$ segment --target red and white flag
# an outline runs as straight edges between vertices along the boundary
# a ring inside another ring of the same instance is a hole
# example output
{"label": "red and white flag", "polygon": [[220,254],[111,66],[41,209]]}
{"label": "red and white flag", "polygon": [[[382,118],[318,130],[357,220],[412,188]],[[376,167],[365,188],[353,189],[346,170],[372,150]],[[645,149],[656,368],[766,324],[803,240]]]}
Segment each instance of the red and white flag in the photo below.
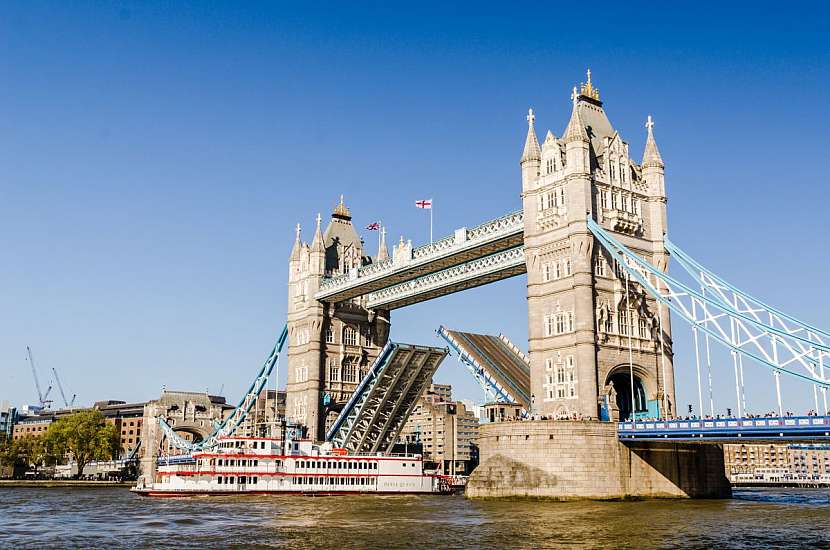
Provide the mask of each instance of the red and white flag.
{"label": "red and white flag", "polygon": [[374,231],[375,230],[379,230],[381,226],[379,222],[374,222],[366,226],[366,229]]}
{"label": "red and white flag", "polygon": [[432,209],[432,199],[425,199],[423,200],[417,200],[415,203],[416,207],[424,209]]}

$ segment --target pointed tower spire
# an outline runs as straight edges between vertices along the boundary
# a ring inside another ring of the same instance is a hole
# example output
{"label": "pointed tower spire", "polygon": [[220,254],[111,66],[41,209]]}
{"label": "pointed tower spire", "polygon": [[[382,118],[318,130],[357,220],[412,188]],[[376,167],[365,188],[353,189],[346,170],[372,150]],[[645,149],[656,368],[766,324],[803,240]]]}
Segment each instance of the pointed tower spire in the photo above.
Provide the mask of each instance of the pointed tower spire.
{"label": "pointed tower spire", "polygon": [[301,225],[297,222],[296,229],[296,235],[294,244],[292,248],[291,253],[290,259],[293,260],[299,259],[301,248],[302,250],[301,233]]}
{"label": "pointed tower spire", "polygon": [[579,95],[575,86],[572,92],[571,98],[573,103],[572,114],[568,124],[563,135],[563,138],[566,144],[575,141],[588,141],[589,137],[580,116],[578,111]]}
{"label": "pointed tower spire", "polygon": [[316,228],[314,236],[311,247],[311,250],[315,252],[320,252],[324,250],[323,241],[323,237],[321,229],[321,224],[322,218],[320,213],[318,213],[316,219]]}
{"label": "pointed tower spire", "polygon": [[664,165],[663,161],[653,135],[653,129],[654,123],[650,114],[645,125],[647,129],[647,139],[644,151],[642,166],[647,167],[653,166],[662,168]]}
{"label": "pointed tower spire", "polygon": [[379,246],[377,258],[378,261],[382,261],[388,259],[389,255],[386,243],[386,231],[385,227],[382,227],[381,230]]}
{"label": "pointed tower spire", "polygon": [[534,127],[535,117],[532,109],[529,109],[527,117],[528,125],[528,131],[524,148],[520,161],[520,165],[530,161],[541,161],[541,151]]}

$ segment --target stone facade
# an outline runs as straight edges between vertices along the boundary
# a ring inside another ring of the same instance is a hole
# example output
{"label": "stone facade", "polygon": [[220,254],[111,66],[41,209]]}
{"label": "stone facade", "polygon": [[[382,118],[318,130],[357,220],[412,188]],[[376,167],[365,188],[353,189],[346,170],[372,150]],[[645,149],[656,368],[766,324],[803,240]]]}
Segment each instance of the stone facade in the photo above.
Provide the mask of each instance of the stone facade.
{"label": "stone facade", "polygon": [[[528,280],[529,353],[531,366],[531,386],[536,414],[554,417],[613,418],[630,414],[633,393],[634,408],[642,415],[654,416],[675,413],[670,320],[667,308],[662,308],[635,283],[627,284],[623,271],[597,246],[585,220],[589,215],[636,252],[665,271],[668,259],[662,244],[666,227],[666,199],[663,162],[654,140],[650,116],[643,159],[639,165],[630,158],[628,143],[612,128],[589,74],[588,83],[573,89],[571,118],[560,139],[548,131],[541,147],[536,137],[534,112],[529,110],[527,138],[520,162],[525,230],[524,238]],[[629,372],[634,371],[633,392]]]}
{"label": "stone facade", "polygon": [[365,309],[365,296],[328,305],[313,298],[319,287],[321,277],[349,276],[356,268],[388,258],[385,242],[381,242],[378,255],[373,258],[365,255],[363,244],[351,222],[351,215],[342,200],[334,210],[325,232],[321,231],[321,219],[318,214],[315,234],[310,245],[302,242],[299,224],[289,262],[288,331],[288,372],[286,414],[289,420],[306,426],[311,439],[321,440],[389,338],[389,311]]}
{"label": "stone facade", "polygon": [[731,487],[724,473],[724,460],[721,446],[664,442],[624,444],[618,440],[615,423],[595,421],[530,421],[493,423],[481,426],[478,438],[482,462],[469,478],[466,495],[473,498],[534,497],[561,500],[584,499],[664,498],[728,498],[731,494]]}

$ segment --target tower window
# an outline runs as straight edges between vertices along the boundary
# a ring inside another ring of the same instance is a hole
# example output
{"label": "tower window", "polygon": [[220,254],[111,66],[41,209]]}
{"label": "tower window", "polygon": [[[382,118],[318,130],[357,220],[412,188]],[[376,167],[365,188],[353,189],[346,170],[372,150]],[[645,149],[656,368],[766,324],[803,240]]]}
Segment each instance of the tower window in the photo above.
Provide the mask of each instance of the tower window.
{"label": "tower window", "polygon": [[335,343],[335,339],[334,332],[331,326],[330,326],[326,328],[325,337],[326,344],[327,343]]}
{"label": "tower window", "polygon": [[353,328],[349,327],[345,327],[343,333],[343,341],[345,345],[356,346],[357,344],[357,336],[356,332]]}

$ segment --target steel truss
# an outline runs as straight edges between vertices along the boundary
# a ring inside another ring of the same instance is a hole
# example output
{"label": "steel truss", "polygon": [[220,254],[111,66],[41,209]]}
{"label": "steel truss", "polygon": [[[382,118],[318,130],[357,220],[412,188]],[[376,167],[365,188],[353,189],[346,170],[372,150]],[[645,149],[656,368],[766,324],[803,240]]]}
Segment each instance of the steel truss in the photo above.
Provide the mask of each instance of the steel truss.
{"label": "steel truss", "polygon": [[447,349],[411,345],[388,342],[328,432],[326,440],[337,447],[346,449],[352,453],[390,453],[407,419],[417,404],[419,398],[430,384],[433,374],[447,354]]}
{"label": "steel truss", "polygon": [[287,339],[288,330],[287,323],[283,328],[274,347],[249,388],[245,395],[230,415],[216,425],[213,430],[204,440],[195,443],[187,441],[176,433],[174,428],[163,418],[159,417],[159,424],[171,445],[179,449],[191,452],[216,447],[220,438],[231,436],[245,419],[265,387],[272,371],[278,363],[280,354]]}
{"label": "steel truss", "polygon": [[638,283],[649,293],[688,323],[724,345],[737,355],[745,356],[770,369],[811,383],[825,389],[830,387],[830,382],[825,373],[824,364],[830,360],[830,348],[819,339],[819,335],[827,337],[827,333],[798,322],[792,317],[777,311],[728,284],[707,270],[700,270],[689,257],[667,242],[667,250],[677,252],[678,260],[685,269],[689,266],[694,268],[696,283],[704,285],[700,291],[668,275],[630,250],[593,220],[588,218],[588,227],[601,245],[608,251],[630,278]]}
{"label": "steel truss", "polygon": [[[501,384],[488,372],[487,368],[483,366],[465,350],[462,344],[456,341],[444,326],[440,326],[437,332],[458,355],[459,360],[473,376],[485,393],[489,401],[494,402],[523,404],[521,403],[530,403],[531,399],[529,395],[520,395],[520,390],[515,390],[515,394]],[[523,418],[529,418],[529,412],[523,405],[520,412]]]}

